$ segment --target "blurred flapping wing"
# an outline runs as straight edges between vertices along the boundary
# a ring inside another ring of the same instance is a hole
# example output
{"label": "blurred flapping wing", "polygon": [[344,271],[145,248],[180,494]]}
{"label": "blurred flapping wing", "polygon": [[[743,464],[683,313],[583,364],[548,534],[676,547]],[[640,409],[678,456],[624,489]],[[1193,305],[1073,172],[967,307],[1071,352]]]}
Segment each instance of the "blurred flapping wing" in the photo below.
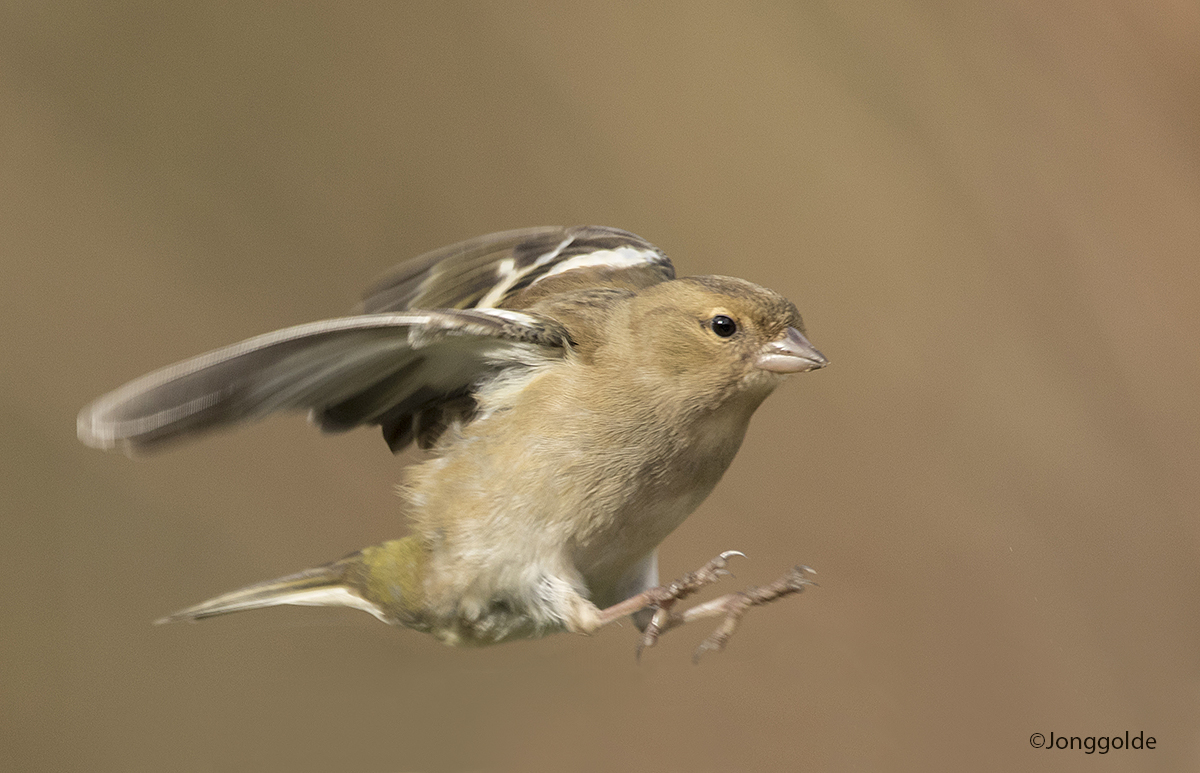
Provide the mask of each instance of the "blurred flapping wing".
{"label": "blurred flapping wing", "polygon": [[468,418],[474,407],[471,391],[491,375],[505,368],[527,366],[562,357],[570,343],[563,328],[552,320],[532,314],[496,309],[367,314],[306,324],[263,335],[188,360],[144,376],[98,399],[78,414],[78,437],[87,445],[107,449],[118,448],[130,454],[279,411],[308,410],[313,421],[325,431],[339,431],[362,425],[380,425],[394,453],[416,438],[427,448],[451,420]]}
{"label": "blurred flapping wing", "polygon": [[414,440],[427,449],[453,421],[469,421],[475,412],[474,389],[499,371],[562,357],[572,342],[563,325],[548,317],[514,310],[528,306],[534,297],[582,286],[633,289],[675,278],[670,260],[653,245],[632,233],[604,226],[550,226],[502,232],[451,245],[399,265],[366,290],[360,315],[291,327],[202,355],[139,378],[89,405],[78,416],[77,432],[84,444],[105,449],[118,448],[131,455],[208,431],[282,411],[307,410],[313,422],[331,433],[362,425],[379,425],[390,448],[397,453]]}

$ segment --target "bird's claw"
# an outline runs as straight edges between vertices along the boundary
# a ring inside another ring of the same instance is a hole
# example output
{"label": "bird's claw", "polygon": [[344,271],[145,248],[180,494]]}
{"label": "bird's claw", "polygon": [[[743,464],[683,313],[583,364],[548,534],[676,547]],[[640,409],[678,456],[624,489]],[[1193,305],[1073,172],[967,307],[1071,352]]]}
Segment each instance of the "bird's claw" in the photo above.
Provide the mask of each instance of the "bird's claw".
{"label": "bird's claw", "polygon": [[671,616],[671,608],[680,600],[717,581],[723,576],[733,574],[726,569],[729,559],[736,556],[746,557],[741,551],[731,550],[723,552],[696,571],[687,574],[675,581],[646,591],[646,595],[650,602],[647,607],[656,610],[639,641],[636,651],[636,656],[639,661],[642,651],[648,647],[654,647],[663,632],[682,621]]}
{"label": "bird's claw", "polygon": [[798,565],[773,583],[732,593],[692,607],[681,612],[675,612],[673,608],[679,600],[716,581],[721,575],[730,573],[724,568],[727,560],[734,555],[744,555],[734,551],[727,551],[711,561],[699,570],[689,574],[672,583],[648,591],[649,607],[655,611],[640,640],[636,649],[638,660],[645,648],[654,646],[663,633],[676,626],[697,618],[723,615],[722,621],[694,652],[692,661],[696,663],[705,652],[723,650],[749,608],[768,603],[784,596],[803,591],[805,587],[816,584],[810,577],[816,572],[807,566]]}

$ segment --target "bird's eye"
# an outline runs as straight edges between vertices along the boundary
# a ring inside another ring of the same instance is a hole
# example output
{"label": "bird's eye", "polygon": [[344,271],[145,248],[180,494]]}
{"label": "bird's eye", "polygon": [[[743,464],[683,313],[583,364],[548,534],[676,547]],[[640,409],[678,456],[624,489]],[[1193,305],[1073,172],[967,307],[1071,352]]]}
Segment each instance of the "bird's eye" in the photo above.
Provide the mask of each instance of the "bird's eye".
{"label": "bird's eye", "polygon": [[727,316],[723,315],[716,315],[710,322],[710,326],[713,332],[720,337],[726,338],[734,335],[737,331],[737,325],[734,320]]}

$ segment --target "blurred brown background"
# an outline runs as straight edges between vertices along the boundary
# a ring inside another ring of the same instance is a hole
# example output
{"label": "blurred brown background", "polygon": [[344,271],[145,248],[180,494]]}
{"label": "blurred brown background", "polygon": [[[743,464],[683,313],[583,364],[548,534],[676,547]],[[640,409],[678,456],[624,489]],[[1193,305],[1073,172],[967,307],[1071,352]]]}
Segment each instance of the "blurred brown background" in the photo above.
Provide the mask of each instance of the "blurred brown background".
{"label": "blurred brown background", "polygon": [[[1200,763],[1200,642],[1197,502],[1200,488],[1200,9],[1189,0],[1039,3],[989,3],[376,4],[372,5],[6,3],[0,13],[0,282],[3,535],[0,541],[0,769],[17,771],[892,770],[1186,770]],[[752,614],[726,653],[689,663],[704,628],[674,632],[636,664],[632,628],[460,652],[349,610],[283,609],[160,628],[151,619],[238,585],[304,568],[404,532],[392,486],[401,468],[373,431],[324,439],[297,418],[274,420],[139,462],[86,449],[74,440],[75,412],[93,397],[153,368],[251,335],[348,311],[366,282],[395,262],[456,240],[521,225],[590,223],[626,227],[663,247],[683,274],[729,273],[768,285],[796,300],[832,368],[796,378],[762,407],[738,459],[712,498],[663,546],[663,574],[673,577],[729,547],[747,552],[730,587],[771,580],[797,560],[818,568],[822,588]],[[1096,755],[1031,749],[1030,734],[1115,735],[1155,735],[1158,749]]]}

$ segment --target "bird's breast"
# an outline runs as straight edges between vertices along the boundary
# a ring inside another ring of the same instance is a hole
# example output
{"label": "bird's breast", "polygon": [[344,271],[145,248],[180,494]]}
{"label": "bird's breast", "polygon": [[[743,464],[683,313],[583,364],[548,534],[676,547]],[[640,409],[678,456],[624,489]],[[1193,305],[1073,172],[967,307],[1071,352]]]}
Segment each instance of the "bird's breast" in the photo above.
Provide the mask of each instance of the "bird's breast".
{"label": "bird's breast", "polygon": [[591,589],[614,583],[666,538],[711,492],[739,449],[752,410],[721,409],[701,415],[655,410],[651,402],[587,400],[576,384],[557,380],[552,370],[522,384],[519,397],[486,412],[443,448],[440,457],[418,466],[410,480],[415,523],[434,546],[436,568],[451,586],[470,581],[481,590],[528,584],[558,568],[577,571]]}

